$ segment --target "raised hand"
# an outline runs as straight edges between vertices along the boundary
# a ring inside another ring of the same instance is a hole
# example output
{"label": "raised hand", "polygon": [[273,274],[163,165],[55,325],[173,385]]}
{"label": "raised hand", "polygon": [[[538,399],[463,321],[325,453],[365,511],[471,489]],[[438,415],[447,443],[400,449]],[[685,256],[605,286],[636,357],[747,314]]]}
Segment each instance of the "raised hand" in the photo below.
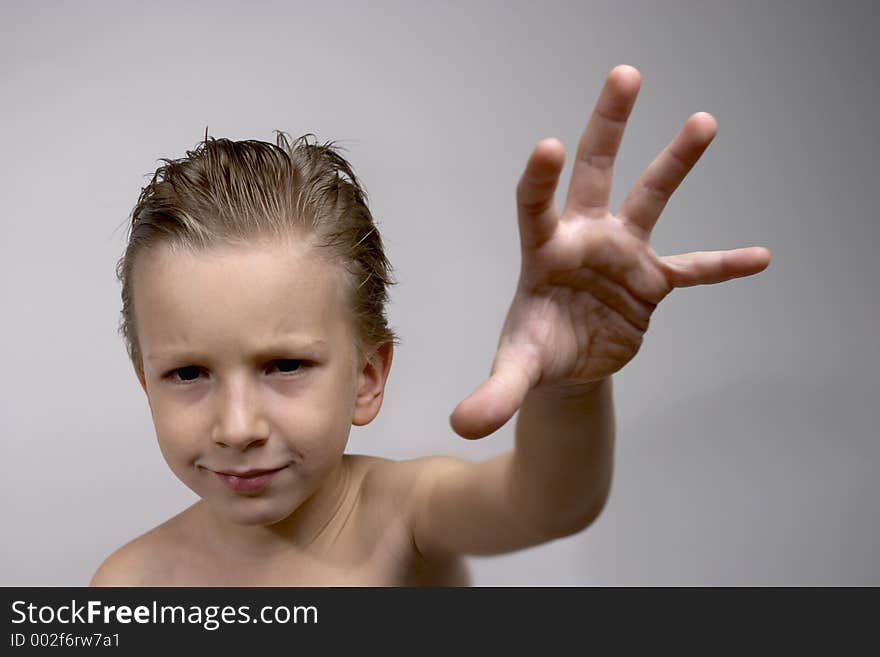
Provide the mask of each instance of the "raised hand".
{"label": "raised hand", "polygon": [[455,431],[465,438],[480,438],[495,431],[512,417],[531,388],[564,394],[586,391],[621,368],[637,354],[654,308],[673,288],[717,283],[758,273],[768,266],[771,252],[763,246],[658,257],[649,244],[651,232],[665,204],[715,136],[718,124],[710,114],[702,112],[690,116],[673,140],[644,171],[615,216],[609,209],[613,164],[642,79],[634,67],[620,65],[609,73],[592,115],[580,139],[564,210],[560,217],[553,198],[565,158],[564,146],[555,138],[539,141],[529,158],[516,190],[522,261],[518,285],[501,334],[490,377],[455,408],[450,420]]}

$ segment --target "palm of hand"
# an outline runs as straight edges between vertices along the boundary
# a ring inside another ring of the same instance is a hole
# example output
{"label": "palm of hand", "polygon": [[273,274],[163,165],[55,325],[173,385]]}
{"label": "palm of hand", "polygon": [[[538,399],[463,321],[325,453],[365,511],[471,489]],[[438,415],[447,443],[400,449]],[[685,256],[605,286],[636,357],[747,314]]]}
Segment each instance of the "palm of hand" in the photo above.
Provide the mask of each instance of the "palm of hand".
{"label": "palm of hand", "polygon": [[649,246],[631,234],[617,217],[608,214],[601,219],[573,216],[560,223],[552,238],[527,254],[515,300],[510,309],[499,346],[508,357],[530,364],[533,386],[558,384],[572,386],[600,380],[621,369],[638,352],[653,309],[672,289],[663,271],[660,260]]}
{"label": "palm of hand", "polygon": [[546,390],[585,390],[622,368],[639,351],[651,314],[658,303],[676,287],[715,283],[757,273],[769,264],[769,250],[759,247],[658,257],[649,244],[651,232],[666,202],[716,134],[716,124],[712,116],[701,112],[690,117],[676,137],[647,168],[615,216],[608,208],[614,159],[640,84],[640,73],[631,67],[618,66],[609,73],[592,116],[580,140],[564,213],[560,218],[553,198],[564,159],[564,148],[556,139],[542,140],[534,150],[517,187],[518,217],[521,242],[522,265],[516,293],[504,324],[490,378],[457,407],[450,420],[461,436],[472,438],[490,434],[511,418],[531,388]]}

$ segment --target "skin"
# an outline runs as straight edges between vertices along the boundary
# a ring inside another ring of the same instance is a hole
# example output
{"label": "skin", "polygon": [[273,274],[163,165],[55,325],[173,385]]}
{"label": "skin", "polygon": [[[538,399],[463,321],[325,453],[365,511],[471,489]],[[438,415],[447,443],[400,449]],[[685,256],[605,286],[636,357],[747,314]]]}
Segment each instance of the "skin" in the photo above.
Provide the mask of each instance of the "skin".
{"label": "skin", "polygon": [[[147,584],[231,582],[227,570],[235,572],[232,582],[277,581],[300,564],[309,564],[308,573],[339,579],[338,564],[347,554],[363,558],[349,542],[350,531],[328,545],[327,538],[339,529],[331,520],[350,511],[369,464],[375,467],[383,460],[343,455],[352,425],[365,425],[377,415],[391,361],[390,348],[377,358],[378,367],[357,356],[339,271],[293,240],[282,244],[256,244],[251,248],[221,248],[198,254],[175,252],[164,246],[135,264],[135,310],[145,367],[140,381],[150,406],[160,450],[173,473],[202,500],[141,539],[142,551],[153,553]],[[216,472],[283,468],[264,491],[244,494],[226,487]],[[371,571],[342,577],[370,583]],[[171,558],[172,548],[188,547]]]}
{"label": "skin", "polygon": [[[690,116],[673,140],[644,171],[615,215],[609,207],[614,161],[642,80],[635,67],[620,65],[610,72],[591,117],[579,142],[567,199],[561,215],[553,199],[564,162],[565,148],[557,139],[543,139],[532,152],[517,188],[518,221],[521,244],[521,271],[515,297],[507,316],[490,379],[457,407],[451,419],[455,431],[465,437],[482,437],[496,430],[514,414],[530,389],[590,390],[627,364],[638,352],[651,315],[659,303],[675,288],[717,283],[758,273],[768,266],[771,252],[764,247],[688,253],[659,257],[650,246],[650,235],[666,203],[716,135],[717,123],[712,115],[701,111]],[[488,407],[496,411],[488,414],[479,409]]]}
{"label": "skin", "polygon": [[[650,247],[650,235],[664,205],[714,137],[718,125],[709,113],[694,113],[666,149],[649,165],[616,215],[608,207],[614,159],[641,81],[637,69],[618,65],[609,74],[580,142],[563,213],[555,209],[554,194],[565,156],[562,144],[553,138],[537,143],[516,189],[523,266],[489,378],[457,406],[449,421],[460,436],[477,439],[495,431],[518,411],[515,448],[481,464],[444,456],[397,462],[344,453],[351,425],[368,424],[379,411],[392,359],[392,345],[382,345],[370,360],[356,354],[338,271],[300,245],[263,244],[184,255],[160,248],[136,266],[136,313],[146,368],[141,383],[148,398],[161,451],[173,472],[202,499],[193,506],[112,554],[94,576],[92,585],[396,585],[469,583],[461,555],[503,553],[581,531],[598,517],[610,490],[614,425],[610,376],[635,357],[655,306],[676,287],[715,283],[757,273],[769,265],[769,250],[760,247],[659,257]],[[284,467],[263,492],[245,495],[227,489],[212,470]],[[275,364],[279,359],[308,361],[311,365],[286,377]],[[324,343],[312,347],[278,337],[286,332]],[[183,372],[193,383],[171,382]]]}

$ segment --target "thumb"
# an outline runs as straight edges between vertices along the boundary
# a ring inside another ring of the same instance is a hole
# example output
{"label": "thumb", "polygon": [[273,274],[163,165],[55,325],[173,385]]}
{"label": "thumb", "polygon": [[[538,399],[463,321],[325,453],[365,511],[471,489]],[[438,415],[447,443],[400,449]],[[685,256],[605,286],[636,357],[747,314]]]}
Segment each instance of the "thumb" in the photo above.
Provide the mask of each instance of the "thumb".
{"label": "thumb", "polygon": [[496,431],[508,421],[520,407],[529,389],[537,383],[540,373],[524,350],[506,349],[502,348],[497,352],[490,377],[457,406],[450,417],[450,423],[454,431],[462,437],[470,439],[482,438]]}

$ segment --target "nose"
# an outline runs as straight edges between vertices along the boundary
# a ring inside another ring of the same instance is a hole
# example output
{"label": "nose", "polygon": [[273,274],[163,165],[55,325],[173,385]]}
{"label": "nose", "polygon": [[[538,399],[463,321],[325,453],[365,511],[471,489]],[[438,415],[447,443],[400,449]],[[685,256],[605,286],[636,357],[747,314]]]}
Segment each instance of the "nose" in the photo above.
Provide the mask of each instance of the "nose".
{"label": "nose", "polygon": [[246,382],[230,382],[225,385],[217,400],[219,407],[212,437],[215,443],[223,447],[230,447],[244,451],[250,447],[264,444],[268,439],[269,432],[268,423],[263,415],[258,394],[253,391],[252,385]]}

